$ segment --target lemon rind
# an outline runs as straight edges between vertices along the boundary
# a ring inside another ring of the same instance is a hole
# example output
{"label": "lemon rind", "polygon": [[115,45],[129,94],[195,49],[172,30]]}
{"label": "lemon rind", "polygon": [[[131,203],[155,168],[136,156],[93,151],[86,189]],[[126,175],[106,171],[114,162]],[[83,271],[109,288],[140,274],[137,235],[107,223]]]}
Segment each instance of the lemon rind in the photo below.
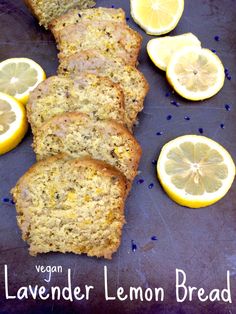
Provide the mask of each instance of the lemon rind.
{"label": "lemon rind", "polygon": [[[161,43],[163,41],[172,40],[170,41],[175,40],[177,41],[177,38],[183,38],[185,37],[189,39],[189,44],[186,44],[186,46],[192,46],[201,47],[201,43],[199,39],[193,34],[189,32],[190,33],[185,33],[180,35],[172,36],[166,36],[159,38],[155,38],[150,40],[147,45],[147,51],[149,56],[152,61],[157,67],[163,71],[166,71],[167,69],[168,64],[167,64],[160,58],[154,56],[152,52],[152,50],[154,50],[158,51],[158,47]],[[190,39],[191,37],[191,41]]]}
{"label": "lemon rind", "polygon": [[46,79],[46,74],[42,67],[37,63],[33,60],[29,58],[10,58],[0,62],[0,70],[6,65],[12,63],[18,63],[22,62],[23,63],[27,63],[36,70],[38,75],[37,78],[37,82],[32,86],[28,88],[25,92],[21,94],[17,94],[13,95],[13,97],[21,102],[21,103],[26,104],[28,101],[29,97],[29,93],[37,87],[42,81]]}
{"label": "lemon rind", "polygon": [[[177,51],[171,58],[169,63],[167,67],[166,76],[168,81],[178,94],[184,98],[190,100],[195,101],[199,101],[210,98],[217,94],[222,88],[224,85],[225,80],[224,67],[221,61],[217,55],[210,50],[205,48],[196,47],[188,46],[189,47],[184,47]],[[187,52],[191,50],[195,50],[196,51],[198,50],[205,54],[209,54],[212,56],[212,60],[214,60],[214,63],[217,65],[218,71],[217,77],[219,78],[216,84],[207,90],[208,91],[194,93],[189,91],[181,85],[179,83],[176,77],[177,76],[172,75],[174,71],[174,66],[177,64],[176,59],[185,52]]]}
{"label": "lemon rind", "polygon": [[8,152],[13,149],[21,142],[25,135],[28,129],[28,123],[25,110],[24,105],[17,100],[13,97],[7,94],[3,93],[0,92],[0,99],[2,99],[8,102],[13,108],[14,105],[14,111],[16,114],[16,120],[7,132],[0,136],[0,155],[2,155]]}
{"label": "lemon rind", "polygon": [[135,0],[130,0],[131,15],[133,19],[147,34],[152,35],[163,35],[168,33],[172,31],[176,27],[180,20],[183,14],[184,10],[184,0],[178,0],[179,4],[179,9],[176,14],[174,20],[173,18],[173,22],[168,25],[168,27],[159,28],[158,30],[154,28],[144,25],[140,20],[135,11]]}
{"label": "lemon rind", "polygon": [[[185,135],[171,141],[164,145],[159,156],[157,164],[157,172],[159,180],[163,188],[170,198],[178,204],[184,206],[191,208],[195,208],[206,207],[211,205],[215,203],[221,199],[226,195],[230,188],[233,183],[235,176],[235,165],[233,160],[231,156],[227,150],[223,146],[207,137],[195,135]],[[192,195],[188,194],[182,190],[177,188],[172,184],[171,180],[171,176],[167,175],[164,169],[164,161],[168,151],[172,148],[177,146],[186,141],[190,141],[193,143],[201,142],[206,144],[212,148],[222,153],[221,155],[223,156],[225,165],[228,167],[228,175],[227,179],[221,181],[224,183],[220,189],[213,193],[204,193],[203,195],[197,196]],[[225,181],[228,184],[224,184]]]}

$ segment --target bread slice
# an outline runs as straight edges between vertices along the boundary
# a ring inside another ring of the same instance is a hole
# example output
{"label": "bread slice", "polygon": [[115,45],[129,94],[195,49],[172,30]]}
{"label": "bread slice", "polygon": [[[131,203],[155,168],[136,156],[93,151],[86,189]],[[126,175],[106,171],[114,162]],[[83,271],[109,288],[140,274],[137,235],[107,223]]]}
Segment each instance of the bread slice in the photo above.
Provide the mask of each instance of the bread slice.
{"label": "bread slice", "polygon": [[138,113],[143,109],[144,100],[149,90],[149,86],[143,74],[136,69],[135,67],[123,64],[118,60],[111,59],[96,51],[86,50],[88,51],[83,51],[70,57],[64,59],[59,66],[58,72],[63,75],[75,77],[81,72],[96,73],[97,75],[106,76],[116,83],[119,83],[124,92],[125,100],[125,120],[130,130],[131,130],[136,121]]}
{"label": "bread slice", "polygon": [[55,155],[59,153],[65,153],[73,158],[90,156],[95,159],[102,160],[120,170],[126,177],[129,181],[130,187],[133,180],[136,175],[141,155],[141,147],[131,133],[124,127],[113,120],[95,121],[85,114],[77,113],[64,113],[66,114],[59,115],[51,119],[40,127],[35,136],[33,146],[35,152],[38,160],[46,158],[51,155]]}
{"label": "bread slice", "polygon": [[78,9],[73,9],[71,10],[67,13],[55,19],[50,23],[49,27],[53,34],[57,37],[59,32],[66,27],[72,25],[87,21],[101,21],[103,20],[121,22],[126,22],[125,14],[124,10],[119,8],[119,9],[99,7],[97,8],[80,10]]}
{"label": "bread slice", "polygon": [[52,76],[41,83],[31,94],[27,106],[26,105],[28,119],[31,125],[32,131],[34,134],[38,128],[39,130],[44,122],[58,114],[65,112],[83,112],[96,119],[106,119],[110,118],[119,121],[120,123],[124,123],[124,96],[122,91],[118,84],[114,83],[107,78],[102,78],[93,74],[86,74],[82,73],[73,80],[72,79],[60,76]]}
{"label": "bread slice", "polygon": [[39,24],[44,26],[47,29],[50,22],[54,19],[67,12],[69,9],[77,7],[77,8],[81,9],[93,7],[95,5],[95,1],[91,0],[53,0],[47,1],[49,0],[24,0],[24,1],[27,6],[31,11],[35,17],[39,20]]}
{"label": "bread slice", "polygon": [[88,22],[83,22],[75,25],[71,25],[64,28],[58,33],[58,37],[54,31],[54,33],[58,48],[60,52],[58,56],[61,62],[64,58],[87,49],[95,50],[95,49],[103,53],[113,59],[121,58],[127,64],[136,65],[139,52],[141,47],[142,39],[141,35],[129,27],[125,23],[106,21],[90,21]]}
{"label": "bread slice", "polygon": [[89,256],[104,257],[110,259],[112,255],[119,248],[122,228],[125,221],[124,214],[124,204],[126,192],[126,179],[119,171],[102,162],[89,159],[68,159],[59,155],[44,160],[33,165],[20,179],[12,191],[13,197],[16,204],[17,216],[18,224],[22,232],[22,238],[29,243],[29,251],[31,255],[36,255],[39,253],[46,253],[51,251],[64,253],[71,252],[78,254],[86,253]]}

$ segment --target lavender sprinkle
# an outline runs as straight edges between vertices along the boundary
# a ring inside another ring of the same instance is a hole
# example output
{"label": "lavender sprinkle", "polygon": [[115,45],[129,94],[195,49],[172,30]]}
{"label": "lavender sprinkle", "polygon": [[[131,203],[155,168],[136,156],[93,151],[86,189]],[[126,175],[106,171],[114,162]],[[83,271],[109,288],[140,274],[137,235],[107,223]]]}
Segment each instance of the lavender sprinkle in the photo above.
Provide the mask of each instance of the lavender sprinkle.
{"label": "lavender sprinkle", "polygon": [[137,182],[138,186],[139,185],[144,183],[144,180],[143,179],[139,179]]}
{"label": "lavender sprinkle", "polygon": [[131,240],[132,253],[133,251],[134,253],[137,249],[137,246],[134,242],[134,240]]}
{"label": "lavender sprinkle", "polygon": [[226,111],[230,111],[231,110],[231,106],[229,104],[225,104],[225,107]]}
{"label": "lavender sprinkle", "polygon": [[154,185],[152,182],[151,184],[149,184],[148,188],[151,189],[153,189]]}
{"label": "lavender sprinkle", "polygon": [[178,107],[181,105],[179,103],[175,101],[171,101],[170,103],[175,106]]}
{"label": "lavender sprinkle", "polygon": [[2,198],[2,202],[5,203],[9,203],[10,201],[10,199],[8,198]]}
{"label": "lavender sprinkle", "polygon": [[203,132],[203,128],[199,128],[198,130],[200,134],[203,134],[204,130]]}

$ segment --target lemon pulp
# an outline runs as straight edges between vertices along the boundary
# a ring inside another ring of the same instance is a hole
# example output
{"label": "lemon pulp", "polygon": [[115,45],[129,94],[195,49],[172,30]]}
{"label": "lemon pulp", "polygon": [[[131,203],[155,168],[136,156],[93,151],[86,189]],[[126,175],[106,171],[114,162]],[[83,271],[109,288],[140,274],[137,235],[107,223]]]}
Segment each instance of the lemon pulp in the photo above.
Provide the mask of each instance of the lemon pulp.
{"label": "lemon pulp", "polygon": [[30,92],[42,81],[46,78],[45,72],[43,70],[37,63],[30,59],[24,58],[12,58],[4,61],[0,63],[0,91],[10,95],[21,101],[22,103],[26,103],[28,99]]}
{"label": "lemon pulp", "polygon": [[147,45],[147,49],[149,56],[155,65],[162,70],[165,71],[172,55],[177,51],[183,47],[188,46],[194,46],[201,47],[201,43],[196,36],[191,33],[187,33],[185,34],[174,36],[167,36],[159,38],[155,38],[150,40]]}
{"label": "lemon pulp", "polygon": [[184,7],[184,0],[131,0],[131,15],[137,24],[139,24],[148,34],[155,35],[159,35],[167,33],[174,29],[178,23],[183,13]]}
{"label": "lemon pulp", "polygon": [[184,47],[176,52],[170,59],[167,69],[167,79],[177,92],[184,98],[197,101],[209,98],[216,94],[223,86],[225,78],[224,72],[224,68],[219,58],[214,53],[207,49],[202,49],[197,47],[187,46],[189,47]]}
{"label": "lemon pulp", "polygon": [[17,146],[23,138],[26,133],[28,126],[25,109],[23,105],[12,97],[4,93],[0,93],[0,154],[3,154],[11,150]]}
{"label": "lemon pulp", "polygon": [[230,155],[222,146],[208,138],[201,136],[188,135],[180,137],[170,142],[164,146],[158,160],[157,170],[159,179],[166,191],[173,200],[182,205],[195,208],[211,205],[223,197],[227,192],[231,186],[235,175],[235,165]]}

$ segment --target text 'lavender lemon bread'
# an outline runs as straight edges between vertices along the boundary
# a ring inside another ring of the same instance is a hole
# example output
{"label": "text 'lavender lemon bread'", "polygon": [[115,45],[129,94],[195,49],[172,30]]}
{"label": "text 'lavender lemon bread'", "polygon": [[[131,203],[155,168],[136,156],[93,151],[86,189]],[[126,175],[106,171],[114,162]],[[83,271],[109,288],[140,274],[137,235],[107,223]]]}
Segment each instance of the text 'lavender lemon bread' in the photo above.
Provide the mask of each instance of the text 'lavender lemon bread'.
{"label": "text 'lavender lemon bread'", "polygon": [[126,179],[119,171],[108,165],[102,162],[89,159],[67,159],[62,156],[54,156],[33,165],[21,178],[12,191],[14,200],[16,204],[17,216],[18,224],[22,232],[22,238],[28,242],[30,255],[36,255],[39,253],[46,253],[51,251],[64,253],[71,252],[78,254],[85,253],[90,256],[110,258],[119,247],[122,230],[123,225],[125,221],[124,214],[124,204],[126,192]]}
{"label": "text 'lavender lemon bread'", "polygon": [[124,95],[119,85],[106,78],[102,78],[93,74],[86,74],[82,73],[73,80],[69,78],[57,76],[52,76],[44,81],[31,93],[27,107],[27,114],[33,133],[38,129],[39,129],[44,122],[58,114],[65,112],[82,112],[86,113],[91,117],[98,119],[106,119],[110,118],[119,121],[120,123],[124,123]]}
{"label": "text 'lavender lemon bread'", "polygon": [[89,8],[95,6],[95,1],[91,0],[59,0],[61,1],[55,0],[24,0],[24,1],[27,6],[31,11],[35,17],[39,20],[39,24],[44,26],[47,29],[50,22],[54,19],[65,13],[70,9],[76,7],[80,9]]}
{"label": "text 'lavender lemon bread'", "polygon": [[141,35],[124,23],[105,21],[90,21],[68,26],[64,28],[58,33],[59,35],[54,34],[57,44],[57,46],[60,52],[58,56],[61,62],[64,58],[87,49],[96,50],[100,51],[106,55],[113,59],[121,58],[127,64],[136,65],[139,52],[141,47],[142,39]]}
{"label": "text 'lavender lemon bread'", "polygon": [[111,8],[97,7],[99,8],[87,9],[82,10],[74,9],[70,10],[69,12],[55,19],[50,23],[49,27],[53,34],[57,37],[62,29],[68,26],[77,24],[82,22],[89,21],[101,21],[103,20],[121,22],[126,22],[124,10],[119,8],[120,9]]}
{"label": "text 'lavender lemon bread'", "polygon": [[111,59],[96,51],[81,51],[81,52],[63,60],[60,65],[58,71],[61,74],[67,76],[76,77],[81,72],[95,73],[96,75],[106,76],[116,83],[119,83],[124,92],[125,100],[125,120],[130,130],[131,130],[136,121],[138,113],[143,109],[144,100],[149,90],[149,86],[143,74],[134,67],[122,64],[120,61]]}
{"label": "text 'lavender lemon bread'", "polygon": [[124,127],[113,120],[95,121],[88,117],[87,115],[79,113],[66,113],[55,117],[44,124],[41,127],[36,133],[33,146],[38,160],[46,158],[51,155],[55,155],[59,153],[65,153],[73,158],[89,156],[95,159],[101,160],[117,168],[125,175],[128,180],[130,185],[136,175],[141,155],[141,147],[131,133]]}

